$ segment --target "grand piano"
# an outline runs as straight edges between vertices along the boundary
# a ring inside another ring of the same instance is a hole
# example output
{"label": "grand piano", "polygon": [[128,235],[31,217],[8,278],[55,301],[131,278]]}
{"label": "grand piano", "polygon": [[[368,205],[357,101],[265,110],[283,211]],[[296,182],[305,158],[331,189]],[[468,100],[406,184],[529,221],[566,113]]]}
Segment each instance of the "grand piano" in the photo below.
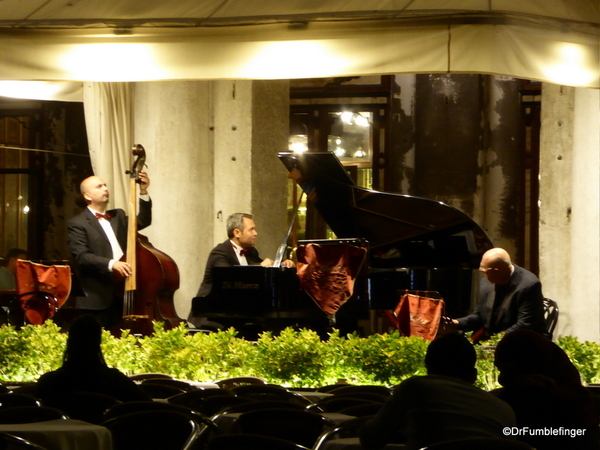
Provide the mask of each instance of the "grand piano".
{"label": "grand piano", "polygon": [[[493,246],[485,232],[469,217],[457,209],[440,202],[423,198],[375,191],[357,187],[333,152],[295,154],[279,153],[279,158],[322,216],[337,238],[329,242],[352,242],[367,248],[366,262],[356,280],[354,294],[336,313],[351,329],[357,316],[363,315],[370,310],[393,310],[398,301],[400,293],[410,290],[436,292],[446,301],[446,315],[456,317],[468,313],[471,305],[471,294],[477,284],[477,271],[482,254]],[[237,318],[250,323],[254,321],[267,328],[270,319],[279,320],[282,326],[297,323],[303,326],[323,327],[327,315],[321,311],[303,290],[292,269],[253,267],[219,268],[214,274],[213,290],[208,298],[193,300],[192,315],[207,317],[227,324],[227,318]],[[309,241],[301,241],[299,245],[307,245]]]}

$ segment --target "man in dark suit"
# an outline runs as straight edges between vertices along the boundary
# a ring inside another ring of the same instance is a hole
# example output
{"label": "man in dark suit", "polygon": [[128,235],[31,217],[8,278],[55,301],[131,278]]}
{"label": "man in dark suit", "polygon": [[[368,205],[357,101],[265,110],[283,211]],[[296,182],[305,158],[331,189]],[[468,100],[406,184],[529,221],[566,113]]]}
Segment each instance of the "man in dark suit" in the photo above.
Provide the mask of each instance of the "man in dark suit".
{"label": "man in dark suit", "polygon": [[[127,216],[122,209],[107,210],[110,196],[106,183],[100,177],[92,176],[84,180],[80,186],[81,192],[87,204],[87,208],[68,222],[68,243],[72,254],[79,266],[79,280],[86,297],[77,297],[76,306],[81,312],[95,315],[103,326],[108,329],[117,324],[122,314],[122,302],[115,292],[114,273],[118,273],[123,278],[131,275],[132,269],[129,263],[120,260],[127,250]],[[149,179],[145,172],[140,172],[140,192],[139,211],[137,219],[138,229],[142,229],[150,225],[152,220],[151,201],[148,195]]]}
{"label": "man in dark suit", "polygon": [[530,329],[544,335],[545,330],[543,312],[543,298],[541,282],[534,274],[512,263],[509,255],[504,249],[494,248],[483,254],[479,270],[485,275],[480,284],[479,303],[472,314],[458,319],[446,319],[447,324],[455,326],[464,331],[476,331],[473,337],[475,341],[488,339],[492,335],[503,332],[507,333],[519,329]]}
{"label": "man in dark suit", "polygon": [[[198,292],[197,297],[205,297],[209,295],[212,287],[212,267],[231,267],[237,265],[251,265],[272,266],[274,262],[271,258],[262,259],[254,246],[256,242],[257,233],[255,224],[252,215],[243,213],[234,213],[228,217],[226,225],[228,238],[225,242],[219,244],[210,252],[207,262],[204,277]],[[293,267],[294,263],[290,260],[285,260],[280,264],[287,267]]]}

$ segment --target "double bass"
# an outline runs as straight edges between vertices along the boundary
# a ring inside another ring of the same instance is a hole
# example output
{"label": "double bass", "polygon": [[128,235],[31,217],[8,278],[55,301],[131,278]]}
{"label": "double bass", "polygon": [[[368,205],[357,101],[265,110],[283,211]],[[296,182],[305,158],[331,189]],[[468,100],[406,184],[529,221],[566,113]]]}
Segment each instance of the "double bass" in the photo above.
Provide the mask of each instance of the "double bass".
{"label": "double bass", "polygon": [[128,329],[131,333],[147,336],[153,334],[153,321],[164,322],[164,329],[170,329],[178,326],[182,321],[176,314],[173,299],[173,294],[179,287],[180,280],[178,267],[174,260],[163,252],[157,249],[148,241],[147,237],[140,234],[137,229],[137,214],[138,206],[137,185],[140,181],[139,174],[145,165],[146,157],[145,148],[138,143],[132,150],[135,160],[129,173],[128,220],[127,250],[123,259],[132,266],[132,274],[116,284],[123,290],[123,316],[118,330]]}

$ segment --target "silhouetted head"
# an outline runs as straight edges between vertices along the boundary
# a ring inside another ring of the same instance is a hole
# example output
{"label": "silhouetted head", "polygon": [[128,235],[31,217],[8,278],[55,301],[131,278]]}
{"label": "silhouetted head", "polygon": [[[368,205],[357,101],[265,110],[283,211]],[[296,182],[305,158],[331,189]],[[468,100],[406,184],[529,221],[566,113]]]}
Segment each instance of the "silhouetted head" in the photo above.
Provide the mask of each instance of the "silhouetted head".
{"label": "silhouetted head", "polygon": [[26,250],[18,248],[13,248],[8,251],[3,264],[9,272],[10,272],[14,275],[16,272],[17,259],[28,260],[28,255]]}
{"label": "silhouetted head", "polygon": [[465,337],[461,334],[455,333],[447,333],[433,340],[428,347],[425,358],[425,365],[429,375],[440,375],[460,379],[470,383],[474,383],[477,377],[476,360],[476,353],[472,343]]}
{"label": "silhouetted head", "polygon": [[521,329],[506,334],[497,345],[495,352],[495,364],[500,373],[498,378],[500,385],[507,386],[522,377],[532,375],[543,375],[553,379],[558,385],[581,385],[580,374],[567,355],[558,345],[536,332],[526,329]]}
{"label": "silhouetted head", "polygon": [[64,363],[75,364],[104,363],[101,349],[102,331],[102,326],[95,316],[87,314],[79,317],[73,321],[70,327],[67,342],[64,358]]}

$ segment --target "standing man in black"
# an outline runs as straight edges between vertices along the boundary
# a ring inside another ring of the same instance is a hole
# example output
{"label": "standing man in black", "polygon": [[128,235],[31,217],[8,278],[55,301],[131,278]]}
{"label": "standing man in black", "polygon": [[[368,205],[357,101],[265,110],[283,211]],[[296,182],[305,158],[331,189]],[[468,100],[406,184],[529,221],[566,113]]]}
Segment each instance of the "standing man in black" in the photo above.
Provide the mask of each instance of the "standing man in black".
{"label": "standing man in black", "polygon": [[[251,265],[272,266],[274,262],[271,258],[262,259],[254,246],[258,235],[252,215],[243,213],[234,213],[228,217],[226,225],[227,233],[229,239],[215,247],[209,255],[206,266],[204,277],[198,292],[197,297],[204,297],[208,296],[212,288],[212,267],[231,267],[237,265]],[[280,264],[287,267],[294,267],[293,261],[289,260],[285,260]]]}
{"label": "standing man in black", "polygon": [[472,314],[458,319],[446,319],[446,323],[464,331],[474,331],[473,340],[477,341],[487,339],[494,334],[503,332],[507,333],[519,329],[530,329],[544,335],[545,330],[543,312],[543,298],[541,282],[534,274],[512,263],[509,255],[503,248],[494,248],[485,252],[482,258],[479,270],[485,275],[480,284],[479,303]]}
{"label": "standing man in black", "polygon": [[[86,297],[77,297],[76,308],[82,312],[95,315],[105,329],[110,329],[117,325],[122,315],[122,301],[115,292],[113,272],[117,272],[124,278],[132,273],[132,267],[121,259],[127,249],[127,216],[122,209],[107,210],[110,196],[106,183],[99,176],[85,178],[79,187],[88,207],[68,222],[68,243],[72,254],[79,266],[79,280]],[[150,182],[147,174],[143,171],[139,173],[140,187],[140,195],[138,220],[138,229],[143,229],[151,224],[152,218],[151,210],[152,204],[147,192]]]}

